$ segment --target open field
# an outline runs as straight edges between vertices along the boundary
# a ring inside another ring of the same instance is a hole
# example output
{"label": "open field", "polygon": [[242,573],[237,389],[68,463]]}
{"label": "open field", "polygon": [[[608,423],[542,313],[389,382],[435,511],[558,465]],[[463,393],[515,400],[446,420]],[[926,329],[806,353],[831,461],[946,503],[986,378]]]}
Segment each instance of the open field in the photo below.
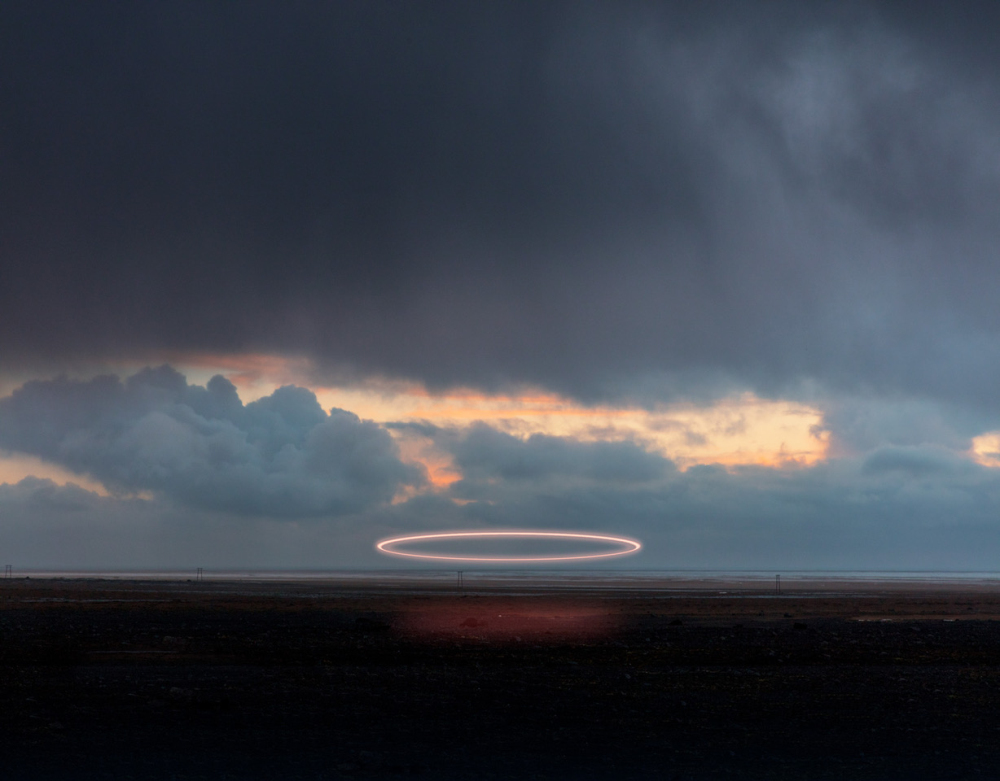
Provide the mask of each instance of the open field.
{"label": "open field", "polygon": [[460,591],[453,580],[361,578],[307,581],[12,579],[0,583],[0,775],[18,779],[382,779],[616,779],[933,779],[1000,778],[1000,589],[988,582],[786,581],[779,596],[772,583],[668,578],[553,582],[511,581],[476,575]]}

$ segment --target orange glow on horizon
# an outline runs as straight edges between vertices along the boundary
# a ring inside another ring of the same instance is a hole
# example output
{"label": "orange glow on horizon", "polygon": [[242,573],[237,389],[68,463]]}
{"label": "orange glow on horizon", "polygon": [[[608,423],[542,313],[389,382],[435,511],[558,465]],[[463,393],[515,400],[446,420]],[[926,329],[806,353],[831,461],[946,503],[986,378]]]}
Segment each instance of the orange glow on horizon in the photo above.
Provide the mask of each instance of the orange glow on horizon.
{"label": "orange glow on horizon", "polygon": [[1000,468],[1000,431],[991,431],[983,434],[972,439],[972,445],[969,454],[972,459],[983,466],[994,468]]}
{"label": "orange glow on horizon", "polygon": [[223,375],[236,386],[244,403],[266,396],[279,387],[292,384],[307,386],[311,384],[308,380],[312,371],[312,361],[303,357],[291,357],[262,353],[224,354],[208,353],[164,353],[157,356],[157,360],[170,364],[186,375],[191,383],[203,385],[214,375]]}
{"label": "orange glow on horizon", "polygon": [[461,479],[461,474],[454,465],[450,456],[436,448],[430,438],[407,431],[400,431],[396,430],[391,433],[400,449],[400,458],[407,463],[418,463],[424,466],[429,481],[435,488],[440,490],[445,489],[453,483]]}
{"label": "orange glow on horizon", "polygon": [[[732,472],[742,468],[795,469],[812,466],[831,457],[829,432],[823,430],[823,411],[807,404],[781,399],[762,399],[748,392],[700,404],[676,402],[644,407],[632,405],[586,405],[552,392],[529,386],[493,393],[464,387],[435,391],[411,381],[374,378],[330,385],[320,380],[324,375],[308,357],[258,353],[161,353],[146,360],[90,367],[94,374],[110,369],[126,377],[147,365],[168,362],[184,374],[192,384],[204,385],[216,374],[233,381],[244,404],[268,396],[284,384],[310,388],[324,409],[339,408],[380,424],[405,424],[388,429],[404,462],[424,467],[426,484],[406,487],[392,500],[397,503],[429,491],[443,494],[464,476],[450,453],[435,435],[422,432],[418,424],[429,424],[446,431],[449,437],[461,437],[469,426],[480,422],[525,442],[534,436],[566,438],[585,443],[626,442],[669,459],[682,471],[698,465],[718,465]],[[28,476],[50,479],[61,486],[71,483],[104,496],[110,495],[101,483],[37,458],[0,452],[0,483],[16,483]],[[985,467],[1000,468],[1000,429],[974,437],[965,457]],[[473,500],[450,499],[459,505]],[[89,376],[80,368],[79,378]]]}
{"label": "orange glow on horizon", "polygon": [[15,484],[28,477],[51,480],[58,485],[74,484],[84,489],[98,494],[102,496],[108,496],[109,492],[100,483],[51,463],[42,460],[33,456],[0,452],[0,484]]}
{"label": "orange glow on horizon", "polygon": [[[795,469],[825,460],[830,437],[822,430],[822,413],[817,409],[791,401],[761,399],[747,393],[706,404],[676,403],[650,408],[606,405],[588,406],[551,392],[527,387],[514,392],[492,394],[463,387],[436,392],[412,382],[376,378],[353,384],[327,385],[316,381],[320,374],[310,359],[262,354],[223,355],[206,353],[162,355],[197,384],[203,384],[215,374],[223,374],[235,384],[245,404],[267,395],[282,385],[293,384],[312,389],[324,409],[341,408],[378,423],[429,423],[444,428],[462,429],[479,420],[522,440],[536,434],[589,442],[628,441],[673,460],[681,471],[698,464],[718,464],[730,469],[746,466]],[[449,454],[436,447],[433,441],[411,429],[391,429],[404,461],[423,464],[432,490],[443,491],[462,477]]]}

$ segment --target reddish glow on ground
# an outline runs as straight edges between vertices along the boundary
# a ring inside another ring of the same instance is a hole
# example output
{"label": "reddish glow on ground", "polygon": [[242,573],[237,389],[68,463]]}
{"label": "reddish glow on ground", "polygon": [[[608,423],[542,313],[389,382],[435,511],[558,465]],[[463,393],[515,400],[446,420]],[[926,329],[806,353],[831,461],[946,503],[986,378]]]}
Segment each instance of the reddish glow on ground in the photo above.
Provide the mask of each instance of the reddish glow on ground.
{"label": "reddish glow on ground", "polygon": [[[458,531],[404,536],[385,539],[378,542],[375,546],[381,553],[419,559],[465,562],[519,563],[571,561],[605,558],[626,555],[640,550],[642,546],[638,540],[601,534],[539,531]],[[485,538],[562,540],[571,541],[601,542],[623,547],[614,550],[585,554],[567,554],[535,556],[495,556],[449,555],[399,550],[399,546],[415,543],[437,540],[467,539],[472,540]]]}
{"label": "reddish glow on ground", "polygon": [[615,632],[621,625],[621,614],[605,605],[591,605],[546,599],[481,597],[473,596],[467,599],[432,603],[423,607],[412,606],[397,616],[393,622],[395,630],[414,639],[427,641],[444,640],[477,643],[565,643],[599,638]]}

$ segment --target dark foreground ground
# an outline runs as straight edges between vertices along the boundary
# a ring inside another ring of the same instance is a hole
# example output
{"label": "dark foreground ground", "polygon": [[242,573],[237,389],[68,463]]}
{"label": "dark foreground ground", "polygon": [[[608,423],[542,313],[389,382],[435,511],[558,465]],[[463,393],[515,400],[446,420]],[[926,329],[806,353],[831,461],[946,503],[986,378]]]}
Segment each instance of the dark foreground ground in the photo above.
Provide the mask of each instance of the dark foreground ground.
{"label": "dark foreground ground", "polygon": [[1000,779],[1000,595],[989,590],[860,591],[841,595],[646,591],[509,592],[395,591],[337,585],[8,580],[0,583],[0,777],[7,779],[775,779]]}

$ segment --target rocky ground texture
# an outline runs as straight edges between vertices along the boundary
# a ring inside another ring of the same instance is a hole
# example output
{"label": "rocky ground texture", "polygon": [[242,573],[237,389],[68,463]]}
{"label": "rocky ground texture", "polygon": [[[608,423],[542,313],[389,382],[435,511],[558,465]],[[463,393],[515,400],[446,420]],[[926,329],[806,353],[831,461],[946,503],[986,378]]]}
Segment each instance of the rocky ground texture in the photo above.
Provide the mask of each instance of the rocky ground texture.
{"label": "rocky ground texture", "polygon": [[1000,595],[987,589],[795,594],[577,590],[570,593],[384,589],[332,584],[260,584],[73,580],[11,580],[0,582],[0,777],[21,779],[781,779],[1000,779]]}

